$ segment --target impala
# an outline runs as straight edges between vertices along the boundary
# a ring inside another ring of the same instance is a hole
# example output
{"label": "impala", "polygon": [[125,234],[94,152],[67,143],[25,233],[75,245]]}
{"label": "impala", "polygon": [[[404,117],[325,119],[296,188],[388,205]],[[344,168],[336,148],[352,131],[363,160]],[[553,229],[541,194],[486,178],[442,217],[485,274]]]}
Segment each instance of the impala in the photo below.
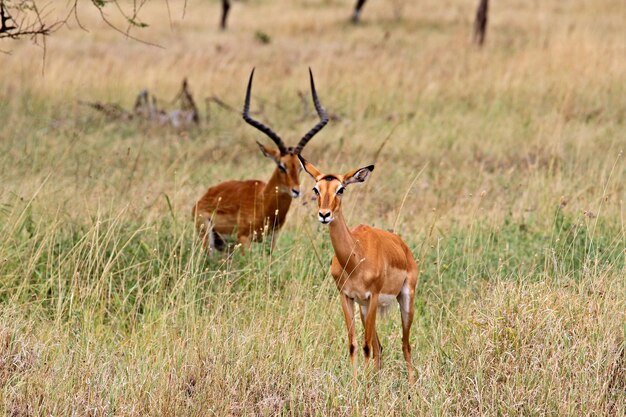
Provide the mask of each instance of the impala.
{"label": "impala", "polygon": [[[225,30],[227,26],[227,20],[228,16],[231,6],[231,0],[222,0],[222,13],[221,17],[220,24],[221,29]],[[357,0],[354,11],[352,15],[352,22],[357,23],[359,22],[361,11],[366,1],[367,0]]]}
{"label": "impala", "polygon": [[376,369],[380,369],[382,349],[375,327],[377,311],[383,311],[391,305],[395,299],[399,303],[402,323],[402,350],[408,370],[409,383],[414,383],[414,372],[411,361],[411,350],[409,338],[414,313],[413,302],[418,276],[417,264],[409,248],[398,235],[365,225],[359,225],[351,229],[347,227],[342,211],[341,202],[348,185],[365,181],[374,169],[373,165],[350,171],[342,175],[322,173],[299,155],[303,169],[315,180],[314,192],[317,196],[318,206],[318,220],[323,224],[328,224],[331,242],[334,249],[334,255],[331,265],[331,272],[340,294],[340,299],[348,335],[349,356],[353,367],[353,385],[356,380],[356,343],[354,320],[354,301],[359,305],[361,319],[365,330],[363,349],[366,369],[369,363],[370,355],[373,355]]}
{"label": "impala", "polygon": [[244,253],[252,241],[261,240],[265,232],[269,231],[273,248],[278,231],[284,224],[292,199],[300,196],[299,175],[302,168],[297,157],[313,136],[319,132],[328,122],[328,116],[318,99],[312,73],[309,69],[313,102],[320,120],[312,129],[305,134],[295,147],[287,147],[281,138],[270,128],[251,118],[249,112],[251,90],[254,72],[254,68],[249,79],[243,110],[243,117],[245,121],[268,136],[276,144],[276,149],[269,148],[257,142],[262,154],[275,162],[276,168],[267,183],[259,180],[227,181],[209,188],[201,199],[193,206],[192,213],[198,233],[202,240],[204,248],[210,253],[215,249],[224,251],[225,245],[223,235],[231,235],[235,233]]}

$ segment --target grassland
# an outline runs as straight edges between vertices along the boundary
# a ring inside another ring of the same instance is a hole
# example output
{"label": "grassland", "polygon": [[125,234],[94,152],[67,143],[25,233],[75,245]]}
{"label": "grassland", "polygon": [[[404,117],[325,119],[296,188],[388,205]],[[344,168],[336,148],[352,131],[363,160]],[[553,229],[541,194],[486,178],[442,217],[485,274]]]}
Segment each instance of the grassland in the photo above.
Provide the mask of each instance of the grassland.
{"label": "grassland", "polygon": [[[87,5],[79,12],[88,32],[64,29],[49,39],[44,67],[41,50],[27,42],[0,44],[12,54],[0,56],[0,406],[6,415],[165,415],[482,415],[617,416],[626,414],[625,334],[626,330],[625,204],[626,190],[626,9],[620,0],[531,2],[506,0],[493,4],[487,43],[481,51],[470,44],[474,2],[423,0],[412,2],[370,0],[358,28],[347,24],[352,2],[333,0],[261,0],[235,4],[229,32],[218,32],[218,3],[193,0],[182,19],[182,4],[171,2],[171,21],[164,3],[150,2],[141,15],[149,27],[133,33],[161,48],[129,40],[108,28]],[[324,169],[340,171],[376,162],[376,170],[367,184],[345,192],[347,222],[395,229],[413,249],[421,268],[412,341],[418,384],[409,388],[400,348],[400,324],[397,309],[378,325],[385,348],[382,372],[369,376],[362,372],[356,390],[351,387],[344,323],[328,266],[332,251],[326,229],[317,223],[308,177],[301,177],[306,196],[295,203],[273,254],[258,244],[248,256],[208,259],[197,245],[189,215],[191,206],[209,185],[228,179],[267,178],[274,166],[261,156],[253,140],[266,140],[235,113],[212,105],[208,118],[202,98],[215,95],[236,108],[240,108],[250,67],[257,66],[253,107],[264,109],[260,116],[292,143],[316,121],[312,113],[303,120],[298,90],[308,95],[307,66],[313,67],[321,100],[334,118],[303,154]],[[79,104],[79,100],[116,101],[129,108],[139,90],[146,87],[168,102],[186,75],[204,113],[201,127],[183,131],[141,124],[115,123]]]}

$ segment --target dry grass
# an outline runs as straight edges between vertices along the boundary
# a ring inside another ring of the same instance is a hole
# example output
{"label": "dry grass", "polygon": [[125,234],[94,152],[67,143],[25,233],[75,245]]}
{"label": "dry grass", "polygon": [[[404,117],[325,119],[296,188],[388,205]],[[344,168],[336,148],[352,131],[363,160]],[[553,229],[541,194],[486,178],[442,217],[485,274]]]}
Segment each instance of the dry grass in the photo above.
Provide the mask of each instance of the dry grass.
{"label": "dry grass", "polygon": [[[455,1],[388,2],[369,0],[360,27],[348,25],[351,1],[271,0],[235,3],[229,32],[218,32],[218,2],[191,1],[182,20],[182,3],[171,3],[171,23],[164,3],[149,3],[142,16],[150,27],[134,33],[164,49],[127,40],[107,28],[86,5],[80,16],[90,31],[64,30],[50,39],[43,77],[41,50],[25,43],[0,43],[0,50],[12,50],[0,67],[0,355],[1,406],[7,415],[526,415],[624,415],[626,408],[624,349],[626,298],[625,236],[626,54],[626,10],[618,0],[531,3],[509,0],[493,4],[486,46],[480,51],[470,45],[474,3]],[[117,101],[129,108],[140,88],[150,88],[165,103],[173,97],[185,75],[205,113],[203,98],[215,95],[239,109],[248,75],[257,66],[253,106],[290,143],[316,121],[312,113],[304,117],[298,91],[308,94],[306,66],[313,67],[321,100],[335,118],[306,148],[304,156],[325,169],[340,171],[374,162],[378,165],[369,183],[346,192],[348,222],[397,228],[422,262],[412,342],[419,383],[408,388],[400,348],[399,320],[393,312],[380,327],[385,351],[384,365],[365,401],[365,373],[355,392],[351,386],[344,327],[335,288],[326,270],[331,251],[326,230],[315,222],[309,194],[295,206],[272,256],[259,244],[250,256],[208,261],[198,248],[188,216],[191,205],[208,186],[229,178],[268,178],[272,165],[260,156],[253,139],[263,139],[234,113],[214,106],[200,128],[186,131],[110,123],[77,100]]]}

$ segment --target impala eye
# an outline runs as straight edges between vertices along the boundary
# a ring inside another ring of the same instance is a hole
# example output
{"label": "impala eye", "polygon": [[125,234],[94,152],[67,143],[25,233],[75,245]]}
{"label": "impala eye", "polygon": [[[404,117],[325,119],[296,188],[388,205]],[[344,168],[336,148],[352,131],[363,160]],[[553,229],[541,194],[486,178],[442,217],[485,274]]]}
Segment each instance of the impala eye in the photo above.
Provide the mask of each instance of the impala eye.
{"label": "impala eye", "polygon": [[319,192],[317,188],[313,187],[315,188],[312,189],[315,195],[319,196]]}
{"label": "impala eye", "polygon": [[345,189],[345,187],[342,187],[340,188],[336,191],[337,196],[338,195],[343,195],[343,193]]}
{"label": "impala eye", "polygon": [[278,163],[278,167],[281,172],[286,173],[287,173],[287,169],[284,164],[280,163],[279,165]]}

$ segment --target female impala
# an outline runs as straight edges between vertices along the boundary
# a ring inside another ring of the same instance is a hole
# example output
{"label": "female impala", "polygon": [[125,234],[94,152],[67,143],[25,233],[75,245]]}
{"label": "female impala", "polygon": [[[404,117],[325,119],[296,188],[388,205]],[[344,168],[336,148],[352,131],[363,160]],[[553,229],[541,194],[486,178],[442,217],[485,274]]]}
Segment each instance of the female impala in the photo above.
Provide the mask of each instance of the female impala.
{"label": "female impala", "polygon": [[194,205],[192,212],[198,232],[206,250],[210,252],[214,249],[221,250],[225,249],[225,243],[221,235],[237,233],[237,241],[246,249],[252,240],[261,240],[265,230],[269,230],[273,247],[278,230],[282,227],[292,200],[300,195],[299,181],[300,165],[296,157],[315,134],[319,132],[328,122],[328,117],[318,99],[311,70],[309,69],[313,101],[320,120],[294,147],[287,148],[282,140],[273,130],[250,117],[249,110],[252,83],[254,72],[253,68],[248,84],[243,111],[243,117],[246,122],[260,130],[273,140],[278,149],[270,149],[258,142],[261,152],[276,163],[276,167],[267,184],[260,180],[228,181],[209,188],[202,198]]}
{"label": "female impala", "polygon": [[377,309],[383,310],[390,306],[394,299],[399,303],[402,323],[402,348],[408,370],[409,382],[414,383],[414,373],[411,362],[411,350],[409,342],[409,335],[414,313],[413,306],[414,293],[418,278],[418,268],[412,253],[400,237],[392,233],[365,225],[361,225],[349,230],[343,217],[341,206],[341,201],[345,188],[350,184],[364,182],[374,169],[373,165],[348,172],[342,175],[322,173],[299,155],[300,161],[304,169],[316,182],[314,189],[319,205],[318,218],[321,223],[329,225],[330,238],[335,253],[331,265],[331,272],[340,293],[340,298],[348,333],[350,360],[353,366],[353,383],[356,379],[356,341],[354,325],[354,300],[360,305],[360,314],[365,330],[364,344],[363,348],[366,366],[372,353],[376,368],[380,368],[382,349],[375,327]]}

